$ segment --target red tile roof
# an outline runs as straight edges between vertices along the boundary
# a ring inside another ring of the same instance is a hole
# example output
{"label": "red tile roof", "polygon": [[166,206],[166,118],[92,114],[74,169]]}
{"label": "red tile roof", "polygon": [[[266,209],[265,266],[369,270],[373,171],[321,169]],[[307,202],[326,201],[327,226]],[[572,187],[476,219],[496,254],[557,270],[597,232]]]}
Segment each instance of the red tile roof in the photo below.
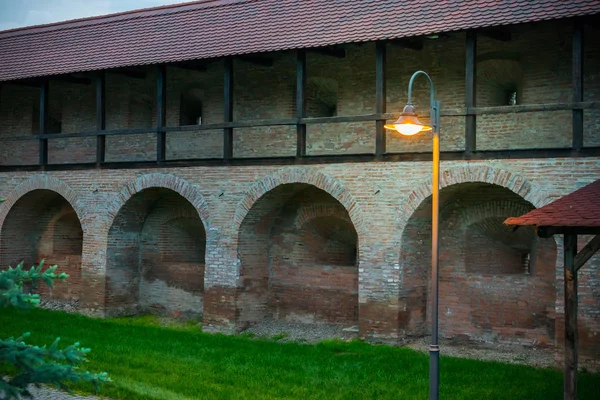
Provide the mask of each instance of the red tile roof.
{"label": "red tile roof", "polygon": [[204,0],[196,2],[135,11],[0,32],[0,81],[110,68],[161,63],[299,48],[317,47],[336,44],[398,38],[484,27],[530,22],[600,13],[600,0],[472,0],[467,2],[462,0],[433,1],[426,0]]}
{"label": "red tile roof", "polygon": [[512,217],[505,220],[505,224],[510,225],[523,225],[573,227],[600,227],[600,179],[586,186],[549,204],[519,217]]}

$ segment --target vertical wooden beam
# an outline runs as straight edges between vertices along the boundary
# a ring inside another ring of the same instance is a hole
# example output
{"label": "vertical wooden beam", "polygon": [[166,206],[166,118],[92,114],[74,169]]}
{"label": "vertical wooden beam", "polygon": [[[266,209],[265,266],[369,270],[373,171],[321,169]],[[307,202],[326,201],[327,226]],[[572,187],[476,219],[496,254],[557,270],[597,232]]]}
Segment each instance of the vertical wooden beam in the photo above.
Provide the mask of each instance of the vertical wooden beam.
{"label": "vertical wooden beam", "polygon": [[[234,83],[233,58],[229,57],[224,59],[224,122],[233,122],[233,95]],[[231,160],[233,157],[233,128],[225,128],[224,131],[223,154],[225,160]]]}
{"label": "vertical wooden beam", "polygon": [[306,117],[306,81],[307,77],[306,60],[306,51],[300,48],[297,52],[296,85],[296,108],[298,121],[297,126],[297,136],[296,157],[299,158],[306,156],[306,124],[300,122],[301,120]]}
{"label": "vertical wooden beam", "polygon": [[[465,68],[466,74],[466,93],[465,104],[468,109],[476,106],[476,61],[477,39],[477,35],[476,31],[471,30],[466,32],[466,64]],[[465,151],[468,153],[472,152],[476,150],[476,115],[467,115],[465,123],[466,124],[465,133]]]}
{"label": "vertical wooden beam", "polygon": [[[573,102],[583,102],[583,96],[583,32],[584,26],[581,20],[575,19],[572,41],[572,94]],[[580,150],[583,146],[583,110],[572,110],[572,146],[574,150]]]}
{"label": "vertical wooden beam", "polygon": [[[96,78],[96,131],[104,131],[106,128],[105,99],[105,80],[106,76],[105,71],[101,71]],[[106,135],[97,135],[96,158],[97,167],[105,161],[105,151]]]}
{"label": "vertical wooden beam", "polygon": [[[45,80],[42,84],[40,88],[39,127],[39,134],[47,134],[48,112],[49,81]],[[39,139],[39,166],[46,166],[48,163],[48,139]]]}
{"label": "vertical wooden beam", "polygon": [[577,350],[578,344],[577,309],[578,296],[577,279],[577,272],[575,266],[575,257],[577,250],[577,235],[572,233],[564,233],[564,315],[565,320],[564,377],[564,400],[575,400],[577,397],[577,380],[578,354]]}
{"label": "vertical wooden beam", "polygon": [[[376,113],[381,114],[386,113],[386,42],[382,41],[376,42]],[[386,153],[386,136],[384,126],[386,120],[376,120],[376,155],[380,156]]]}
{"label": "vertical wooden beam", "polygon": [[157,83],[157,162],[162,162],[166,160],[166,133],[163,129],[166,125],[166,66],[163,65],[158,66]]}

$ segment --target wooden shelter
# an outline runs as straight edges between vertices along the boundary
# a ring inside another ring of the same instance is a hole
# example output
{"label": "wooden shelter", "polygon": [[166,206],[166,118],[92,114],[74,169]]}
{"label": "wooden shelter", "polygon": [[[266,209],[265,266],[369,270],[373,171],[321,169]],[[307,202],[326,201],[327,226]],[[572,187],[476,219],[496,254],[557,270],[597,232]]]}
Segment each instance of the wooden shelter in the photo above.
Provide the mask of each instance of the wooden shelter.
{"label": "wooden shelter", "polygon": [[[557,234],[562,234],[564,238],[564,304],[565,326],[564,380],[564,399],[577,399],[578,333],[577,318],[578,296],[577,272],[600,248],[600,179],[586,186],[545,206],[518,217],[512,217],[505,220],[505,224],[516,226],[535,226],[538,237],[547,238]],[[595,235],[581,250],[577,250],[577,235]]]}

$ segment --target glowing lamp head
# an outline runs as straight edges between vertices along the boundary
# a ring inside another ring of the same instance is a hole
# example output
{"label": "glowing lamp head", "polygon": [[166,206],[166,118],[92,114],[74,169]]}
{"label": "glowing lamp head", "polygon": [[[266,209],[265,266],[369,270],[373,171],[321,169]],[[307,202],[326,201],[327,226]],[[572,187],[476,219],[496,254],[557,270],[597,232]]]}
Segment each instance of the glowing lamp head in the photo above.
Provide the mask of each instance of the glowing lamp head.
{"label": "glowing lamp head", "polygon": [[391,129],[395,130],[401,134],[407,136],[411,136],[416,134],[422,131],[431,131],[433,126],[426,125],[420,122],[416,115],[414,107],[410,104],[407,104],[404,108],[402,113],[397,121],[392,124],[387,124],[383,126],[387,129]]}

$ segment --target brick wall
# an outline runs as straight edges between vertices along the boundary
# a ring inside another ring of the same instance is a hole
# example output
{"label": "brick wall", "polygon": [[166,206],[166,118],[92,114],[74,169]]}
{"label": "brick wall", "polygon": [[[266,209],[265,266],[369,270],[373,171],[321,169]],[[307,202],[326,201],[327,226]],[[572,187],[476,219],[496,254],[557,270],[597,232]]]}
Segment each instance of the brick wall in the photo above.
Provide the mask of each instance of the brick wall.
{"label": "brick wall", "polygon": [[[508,91],[517,90],[517,104],[535,104],[571,101],[571,26],[568,21],[511,26],[512,40],[503,42],[480,36],[478,40],[478,63],[477,106],[506,105]],[[342,59],[310,52],[307,56],[307,116],[371,114],[375,111],[375,47],[373,43],[345,45],[346,57]],[[423,50],[416,51],[392,44],[387,45],[387,111],[399,112],[406,102],[408,80],[414,71],[421,69],[430,74],[436,86],[436,95],[445,111],[464,107],[465,34],[453,33],[434,40],[425,40]],[[156,136],[152,128],[156,122],[156,70],[148,66],[144,80],[108,72],[106,86],[106,129],[146,128],[151,133],[131,136],[111,135],[107,137],[106,161],[153,160],[156,155]],[[273,67],[260,66],[241,59],[234,60],[234,120],[295,118],[295,55],[292,51],[263,55],[273,59]],[[571,144],[571,111],[554,111],[482,116],[477,117],[477,148],[483,150],[565,147]],[[183,99],[192,97],[202,105],[202,124],[221,123],[223,116],[223,61],[214,61],[206,64],[206,72],[167,67],[167,126],[179,126]],[[307,128],[307,151],[310,155],[371,153],[374,148],[375,124],[368,121],[332,124],[310,124]],[[50,115],[62,121],[63,132],[95,130],[95,109],[94,86],[51,81],[50,87]],[[37,133],[39,89],[8,84],[3,85],[0,96],[0,137]],[[296,134],[293,126],[239,128],[234,130],[234,157],[290,156],[295,154]],[[173,132],[167,134],[167,159],[213,158],[222,156],[222,130]],[[49,159],[51,163],[88,162],[95,160],[95,138],[69,138],[49,140]],[[598,82],[600,45],[594,41],[585,41],[584,101],[594,101],[600,89]],[[464,150],[465,117],[445,115],[442,119],[442,150]],[[432,144],[426,135],[418,135],[407,140],[387,131],[387,152],[421,152],[430,150]],[[0,154],[2,164],[29,164],[37,161],[37,146],[29,146],[22,142],[11,142]],[[596,145],[600,137],[597,111],[585,110],[585,146]],[[419,114],[428,114],[429,88],[425,78],[415,80],[413,99]]]}

